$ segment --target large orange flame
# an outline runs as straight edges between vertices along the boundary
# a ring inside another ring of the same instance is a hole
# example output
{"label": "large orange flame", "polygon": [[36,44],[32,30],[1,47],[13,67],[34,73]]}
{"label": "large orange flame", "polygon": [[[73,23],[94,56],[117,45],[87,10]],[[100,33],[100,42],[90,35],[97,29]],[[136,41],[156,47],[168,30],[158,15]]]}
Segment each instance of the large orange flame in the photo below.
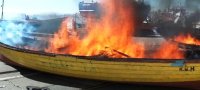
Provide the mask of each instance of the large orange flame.
{"label": "large orange flame", "polygon": [[70,22],[69,22],[72,18],[68,17],[63,21],[59,30],[50,41],[49,47],[45,50],[48,52],[56,53],[61,54],[68,54],[82,56],[107,56],[113,58],[147,58],[152,57],[150,58],[165,59],[180,59],[184,58],[183,52],[180,51],[178,45],[173,43],[166,42],[162,44],[160,48],[153,53],[153,52],[148,55],[145,55],[145,49],[144,45],[134,41],[133,36],[132,36],[134,32],[134,11],[131,7],[130,8],[131,4],[126,2],[131,0],[106,0],[102,3],[104,12],[104,14],[101,18],[96,20],[88,19],[86,25],[86,29],[87,35],[86,35],[82,38],[77,32],[76,34],[76,30],[70,29],[66,26],[68,26]]}
{"label": "large orange flame", "polygon": [[65,54],[80,55],[86,56],[103,55],[108,56],[114,58],[126,58],[124,57],[140,58],[144,57],[144,46],[134,42],[132,38],[132,35],[134,31],[134,25],[133,18],[134,18],[132,10],[129,6],[130,6],[129,3],[123,2],[128,0],[105,0],[105,2],[102,2],[104,9],[104,14],[100,20],[88,20],[87,24],[87,34],[88,35],[81,39],[80,40],[79,36],[72,36],[68,34],[68,30],[66,26],[68,22],[68,17],[63,23],[59,31],[50,42],[49,48],[45,51],[49,52]]}
{"label": "large orange flame", "polygon": [[179,36],[175,38],[175,41],[182,43],[196,45],[200,45],[200,40],[197,39],[190,34],[186,34],[188,35],[179,35]]}

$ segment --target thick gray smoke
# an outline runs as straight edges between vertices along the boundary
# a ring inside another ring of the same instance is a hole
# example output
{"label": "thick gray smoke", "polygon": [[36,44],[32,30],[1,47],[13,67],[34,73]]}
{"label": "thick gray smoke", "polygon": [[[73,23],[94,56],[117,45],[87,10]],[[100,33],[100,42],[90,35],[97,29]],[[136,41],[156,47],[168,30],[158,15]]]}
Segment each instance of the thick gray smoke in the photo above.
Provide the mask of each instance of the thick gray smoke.
{"label": "thick gray smoke", "polygon": [[152,9],[152,11],[161,10],[168,9],[166,8],[180,7],[184,7],[188,10],[193,11],[199,10],[200,8],[200,0],[144,0],[144,2],[150,5]]}
{"label": "thick gray smoke", "polygon": [[189,10],[193,11],[200,10],[200,0],[187,0],[186,5],[187,6]]}
{"label": "thick gray smoke", "polygon": [[[144,0],[145,3],[150,5],[151,6],[151,10],[154,11],[156,11],[160,9],[163,9],[163,6],[159,4],[164,0]],[[164,8],[165,8],[165,7],[164,6]]]}

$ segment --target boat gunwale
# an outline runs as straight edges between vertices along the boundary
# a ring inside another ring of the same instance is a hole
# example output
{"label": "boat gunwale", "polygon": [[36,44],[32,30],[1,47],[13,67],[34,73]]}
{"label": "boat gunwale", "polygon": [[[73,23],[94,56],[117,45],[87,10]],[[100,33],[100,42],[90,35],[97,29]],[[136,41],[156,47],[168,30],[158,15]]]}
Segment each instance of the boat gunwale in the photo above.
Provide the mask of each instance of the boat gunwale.
{"label": "boat gunwale", "polygon": [[144,62],[149,63],[174,63],[176,61],[184,61],[186,63],[200,63],[200,60],[196,59],[161,59],[145,58],[110,58],[106,57],[94,56],[79,56],[67,54],[60,54],[50,53],[42,51],[37,51],[31,50],[20,48],[14,47],[9,45],[3,44],[5,43],[0,42],[0,47],[2,47],[12,50],[25,53],[30,54],[34,54],[46,56],[52,57],[61,56],[70,57],[74,57],[78,59],[82,59],[96,61],[105,61],[112,62],[110,61],[115,62],[141,62],[146,63]]}

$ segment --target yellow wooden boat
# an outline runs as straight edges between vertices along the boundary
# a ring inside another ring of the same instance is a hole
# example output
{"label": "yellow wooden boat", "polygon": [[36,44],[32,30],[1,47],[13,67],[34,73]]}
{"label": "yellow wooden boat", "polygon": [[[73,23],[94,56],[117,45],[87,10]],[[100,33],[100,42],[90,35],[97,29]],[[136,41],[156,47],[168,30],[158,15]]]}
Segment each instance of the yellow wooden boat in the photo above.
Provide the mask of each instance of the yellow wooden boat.
{"label": "yellow wooden boat", "polygon": [[59,55],[47,53],[36,51],[26,50],[9,46],[4,44],[0,43],[0,54],[4,57],[13,62],[22,66],[32,69],[59,75],[81,78],[100,80],[112,81],[119,82],[126,82],[141,83],[164,84],[170,84],[175,85],[179,82],[179,85],[183,85],[187,83],[198,82],[200,81],[200,60],[197,59],[193,60],[165,60],[143,59],[111,59],[107,58],[87,57],[83,57],[68,55]]}

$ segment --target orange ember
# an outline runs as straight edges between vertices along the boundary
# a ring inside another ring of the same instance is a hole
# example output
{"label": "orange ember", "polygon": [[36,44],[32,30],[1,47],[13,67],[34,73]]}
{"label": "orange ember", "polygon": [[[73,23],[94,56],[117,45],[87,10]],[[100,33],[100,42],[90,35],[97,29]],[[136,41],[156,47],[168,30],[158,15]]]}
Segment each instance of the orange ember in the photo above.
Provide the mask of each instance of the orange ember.
{"label": "orange ember", "polygon": [[181,35],[175,38],[175,41],[182,43],[196,45],[200,45],[200,40],[197,39],[193,37],[189,34],[185,35],[187,36]]}

